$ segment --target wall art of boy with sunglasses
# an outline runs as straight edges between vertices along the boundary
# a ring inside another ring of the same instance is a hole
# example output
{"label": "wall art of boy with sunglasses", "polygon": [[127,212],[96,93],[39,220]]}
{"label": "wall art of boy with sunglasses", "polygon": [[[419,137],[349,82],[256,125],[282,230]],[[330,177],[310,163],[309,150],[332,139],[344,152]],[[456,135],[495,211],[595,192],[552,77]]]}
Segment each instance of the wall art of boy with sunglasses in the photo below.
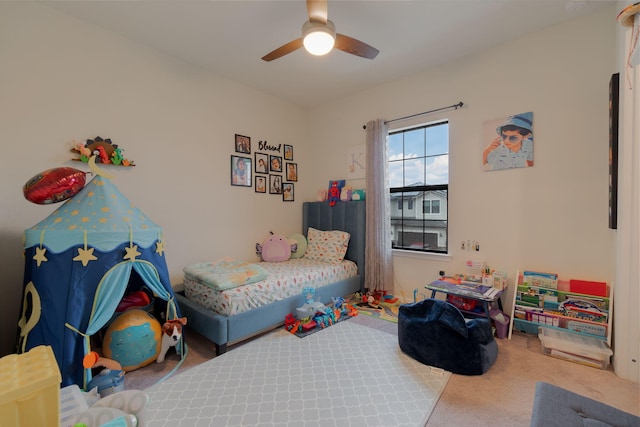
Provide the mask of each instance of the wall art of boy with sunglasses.
{"label": "wall art of boy with sunglasses", "polygon": [[533,166],[533,112],[528,112],[510,116],[495,129],[499,136],[492,140],[490,144],[483,150],[483,165],[486,170],[496,170],[527,167]]}

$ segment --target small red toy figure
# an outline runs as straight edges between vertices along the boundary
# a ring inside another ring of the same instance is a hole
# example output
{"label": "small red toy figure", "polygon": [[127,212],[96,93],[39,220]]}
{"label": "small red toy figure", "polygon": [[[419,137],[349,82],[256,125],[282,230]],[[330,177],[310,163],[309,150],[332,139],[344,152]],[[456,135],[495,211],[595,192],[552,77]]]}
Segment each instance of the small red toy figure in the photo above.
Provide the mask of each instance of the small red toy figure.
{"label": "small red toy figure", "polygon": [[107,164],[111,163],[111,162],[108,155],[105,150],[104,147],[100,146],[97,146],[96,149],[98,152],[98,154],[102,163]]}
{"label": "small red toy figure", "polygon": [[336,202],[340,199],[340,190],[338,187],[338,182],[336,181],[332,181],[328,193],[329,206],[335,206]]}
{"label": "small red toy figure", "polygon": [[290,333],[295,334],[299,329],[300,325],[300,321],[299,321],[294,317],[292,313],[290,313],[286,315],[285,320],[285,327]]}

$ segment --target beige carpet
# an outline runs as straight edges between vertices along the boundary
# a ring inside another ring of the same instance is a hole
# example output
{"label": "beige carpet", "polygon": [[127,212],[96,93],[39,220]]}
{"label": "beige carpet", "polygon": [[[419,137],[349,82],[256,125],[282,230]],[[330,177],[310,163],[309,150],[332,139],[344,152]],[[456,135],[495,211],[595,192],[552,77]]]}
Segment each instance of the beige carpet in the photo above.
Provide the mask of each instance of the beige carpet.
{"label": "beige carpet", "polygon": [[[640,386],[616,376],[611,369],[603,370],[557,359],[542,354],[537,336],[514,332],[512,340],[498,340],[499,354],[495,365],[483,376],[470,376],[452,375],[429,420],[427,426],[489,426],[529,426],[536,382],[545,381],[634,414],[640,416]],[[155,383],[175,367],[179,357],[171,349],[164,364],[155,364],[126,374],[125,387],[143,389]],[[189,356],[178,372],[183,371],[215,356],[213,344],[192,331],[187,331],[187,342],[189,346]],[[396,324],[368,316],[357,316],[349,321],[394,334],[398,333]]]}

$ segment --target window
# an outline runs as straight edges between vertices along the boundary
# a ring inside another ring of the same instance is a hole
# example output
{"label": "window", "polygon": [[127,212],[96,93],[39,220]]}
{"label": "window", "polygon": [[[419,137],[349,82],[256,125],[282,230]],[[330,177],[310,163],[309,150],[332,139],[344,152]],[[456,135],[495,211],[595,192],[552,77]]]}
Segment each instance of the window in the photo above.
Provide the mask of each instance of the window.
{"label": "window", "polygon": [[439,214],[440,212],[440,200],[424,200],[423,203],[423,213],[428,214]]}
{"label": "window", "polygon": [[432,200],[431,203],[431,213],[434,214],[439,214],[440,212],[440,200]]}
{"label": "window", "polygon": [[[448,253],[448,217],[447,202],[448,198],[449,128],[448,121],[443,121],[391,132],[388,137],[389,157],[389,182],[391,202],[391,227],[393,248],[425,252]],[[406,202],[407,209],[402,209]]]}

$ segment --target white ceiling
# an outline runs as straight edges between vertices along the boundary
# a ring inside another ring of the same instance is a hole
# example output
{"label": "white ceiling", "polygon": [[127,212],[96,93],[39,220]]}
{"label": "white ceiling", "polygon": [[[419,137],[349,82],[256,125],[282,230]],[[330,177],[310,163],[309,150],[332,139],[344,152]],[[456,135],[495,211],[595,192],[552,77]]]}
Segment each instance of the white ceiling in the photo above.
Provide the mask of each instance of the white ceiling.
{"label": "white ceiling", "polygon": [[252,1],[123,1],[48,1],[47,5],[193,64],[203,67],[218,75],[240,82],[304,107],[310,108],[386,82],[417,73],[439,64],[500,44],[523,35],[601,9],[612,1],[548,0],[417,0],[361,1],[329,0],[328,13],[338,32],[363,41],[379,49],[381,53],[372,61],[335,50],[324,57],[314,57],[302,49],[271,62],[262,62],[261,57],[272,50],[300,36],[302,25],[307,18],[306,2],[301,0],[277,1],[270,0]]}

